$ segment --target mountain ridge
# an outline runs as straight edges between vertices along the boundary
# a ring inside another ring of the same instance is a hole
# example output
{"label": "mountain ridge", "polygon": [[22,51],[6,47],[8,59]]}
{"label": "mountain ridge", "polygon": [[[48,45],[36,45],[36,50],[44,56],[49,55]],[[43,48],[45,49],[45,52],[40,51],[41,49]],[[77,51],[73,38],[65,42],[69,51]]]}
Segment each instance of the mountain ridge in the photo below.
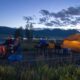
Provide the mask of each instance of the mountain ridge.
{"label": "mountain ridge", "polygon": [[[42,30],[38,29],[34,29],[36,30],[33,30],[33,36],[36,37],[45,37],[49,38],[54,37],[55,38],[64,37],[62,38],[68,37],[68,36],[73,34],[80,33],[78,30],[72,29],[67,30],[57,29],[51,29],[53,30],[49,29],[40,29]],[[4,35],[8,35],[6,36],[10,35],[14,35],[15,32],[17,28],[13,28],[5,26],[0,26],[0,36]],[[25,30],[23,30],[24,35],[25,34]]]}

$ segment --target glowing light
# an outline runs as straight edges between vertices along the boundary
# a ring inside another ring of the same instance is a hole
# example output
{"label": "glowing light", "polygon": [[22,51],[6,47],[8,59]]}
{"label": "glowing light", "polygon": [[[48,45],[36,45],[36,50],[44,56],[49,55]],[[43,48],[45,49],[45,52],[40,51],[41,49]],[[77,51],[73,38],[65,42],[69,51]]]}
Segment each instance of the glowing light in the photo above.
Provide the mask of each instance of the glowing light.
{"label": "glowing light", "polygon": [[70,49],[75,50],[79,52],[80,50],[80,42],[78,41],[74,41],[64,40],[63,45],[62,43],[62,48],[72,48]]}

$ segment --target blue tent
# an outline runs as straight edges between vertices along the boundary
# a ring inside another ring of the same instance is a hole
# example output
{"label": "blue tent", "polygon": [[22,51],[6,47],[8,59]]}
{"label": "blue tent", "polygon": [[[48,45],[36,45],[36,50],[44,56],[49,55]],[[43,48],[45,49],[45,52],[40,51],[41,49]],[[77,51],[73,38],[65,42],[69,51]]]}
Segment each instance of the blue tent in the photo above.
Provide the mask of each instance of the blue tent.
{"label": "blue tent", "polygon": [[47,41],[45,40],[40,40],[40,44],[42,45],[46,45],[47,43]]}
{"label": "blue tent", "polygon": [[8,59],[10,62],[21,61],[23,60],[23,56],[20,54],[13,54],[9,56]]}

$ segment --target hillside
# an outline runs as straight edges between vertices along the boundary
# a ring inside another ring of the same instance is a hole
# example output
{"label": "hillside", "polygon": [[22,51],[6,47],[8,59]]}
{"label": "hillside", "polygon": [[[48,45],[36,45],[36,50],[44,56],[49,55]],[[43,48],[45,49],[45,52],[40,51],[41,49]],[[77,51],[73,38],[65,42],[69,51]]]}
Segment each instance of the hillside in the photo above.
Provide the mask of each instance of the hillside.
{"label": "hillside", "polygon": [[13,28],[8,27],[4,26],[0,26],[0,37],[11,35],[13,35],[15,31],[15,29]]}
{"label": "hillside", "polygon": [[[42,29],[44,30],[33,30],[33,36],[36,37],[41,37],[54,38],[65,38],[69,36],[70,35],[72,35],[76,33],[79,33],[79,31],[72,29],[74,30],[67,30],[55,29],[51,30],[47,29]],[[7,27],[3,26],[0,26],[0,37],[4,36],[13,35],[14,35],[14,33],[16,29],[14,28]],[[23,34],[25,35],[25,30],[23,30]]]}
{"label": "hillside", "polygon": [[44,36],[49,38],[53,38],[51,37],[56,38],[65,38],[69,36],[70,35],[77,33],[79,33],[79,31],[72,29],[74,30],[67,30],[55,29],[51,30],[47,29],[43,30],[37,30],[33,32],[34,34],[34,36],[39,37],[44,37]]}

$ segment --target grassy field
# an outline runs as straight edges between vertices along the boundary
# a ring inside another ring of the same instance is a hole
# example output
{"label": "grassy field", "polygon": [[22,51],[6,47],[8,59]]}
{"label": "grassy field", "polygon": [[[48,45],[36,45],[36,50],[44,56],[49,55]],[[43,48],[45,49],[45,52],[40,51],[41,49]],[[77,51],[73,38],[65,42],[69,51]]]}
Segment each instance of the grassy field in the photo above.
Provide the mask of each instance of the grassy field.
{"label": "grassy field", "polygon": [[0,80],[80,80],[80,68],[73,65],[67,65],[60,67],[61,66],[55,67],[50,67],[47,65],[40,65],[34,68],[35,67],[31,68],[27,68],[27,67],[22,68],[21,69],[19,65],[16,65],[16,67],[10,66],[0,66]]}

